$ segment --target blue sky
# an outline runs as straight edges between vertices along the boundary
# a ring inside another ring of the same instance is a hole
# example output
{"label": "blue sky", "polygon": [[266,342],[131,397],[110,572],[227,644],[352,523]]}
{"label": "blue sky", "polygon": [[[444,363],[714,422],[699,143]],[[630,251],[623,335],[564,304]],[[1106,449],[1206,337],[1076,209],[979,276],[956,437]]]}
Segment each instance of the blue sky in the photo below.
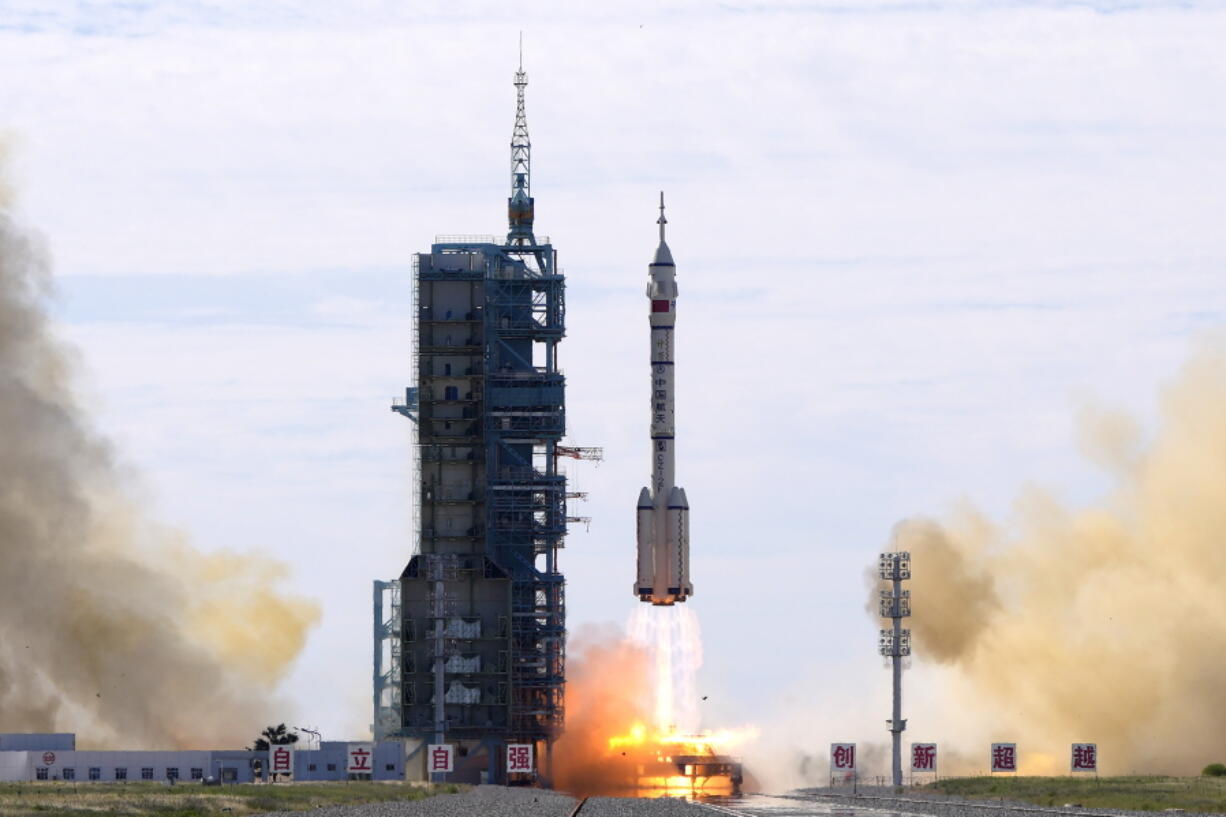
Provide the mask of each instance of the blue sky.
{"label": "blue sky", "polygon": [[[678,475],[692,502],[695,607],[703,623],[711,725],[758,722],[772,748],[878,738],[887,703],[860,577],[899,519],[971,501],[1002,517],[1023,485],[1039,482],[1076,501],[1096,496],[1105,482],[1077,453],[1075,414],[1088,401],[1123,407],[1150,422],[1156,393],[1199,340],[1223,324],[1221,209],[1226,180],[1225,5],[1218,3],[994,3],[554,4],[289,3],[266,4],[146,3],[0,5],[0,128],[9,136],[23,219],[43,231],[57,262],[61,332],[78,345],[98,420],[134,466],[158,518],[188,530],[201,548],[259,549],[295,563],[294,588],[321,601],[325,615],[285,692],[300,718],[336,738],[368,723],[369,580],[396,575],[411,552],[409,426],[387,409],[410,375],[410,257],[441,234],[503,231],[516,35],[523,29],[539,230],[552,236],[568,275],[569,338],[563,346],[573,443],[605,446],[606,462],[572,469],[578,489],[590,492],[591,531],[575,530],[564,556],[571,626],[625,620],[632,606],[633,502],[647,475],[644,276],[654,245],[656,191],[665,188],[679,280]],[[916,683],[936,684],[939,674],[916,659]]]}

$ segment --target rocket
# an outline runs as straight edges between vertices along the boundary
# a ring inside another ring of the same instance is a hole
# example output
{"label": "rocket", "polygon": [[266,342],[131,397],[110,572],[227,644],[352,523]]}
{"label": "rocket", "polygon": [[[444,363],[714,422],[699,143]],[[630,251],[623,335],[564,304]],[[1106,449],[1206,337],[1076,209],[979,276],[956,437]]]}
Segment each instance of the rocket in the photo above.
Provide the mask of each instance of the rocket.
{"label": "rocket", "polygon": [[674,346],[677,290],[674,261],[665,239],[664,199],[660,193],[659,244],[648,270],[649,280],[646,292],[649,303],[651,391],[651,425],[652,473],[651,486],[642,488],[636,510],[637,556],[637,578],[634,591],[641,601],[664,607],[686,601],[693,593],[689,570],[689,505],[684,489],[675,485]]}

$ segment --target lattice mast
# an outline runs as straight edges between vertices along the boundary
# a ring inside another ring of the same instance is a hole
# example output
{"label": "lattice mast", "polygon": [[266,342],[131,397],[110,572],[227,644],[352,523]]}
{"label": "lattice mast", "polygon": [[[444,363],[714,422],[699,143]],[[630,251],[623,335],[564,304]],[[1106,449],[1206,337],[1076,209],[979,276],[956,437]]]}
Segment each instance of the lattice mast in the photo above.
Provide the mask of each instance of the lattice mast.
{"label": "lattice mast", "polygon": [[525,90],[528,84],[528,77],[523,68],[522,34],[521,33],[519,66],[513,82],[517,90],[517,108],[511,143],[511,194],[508,200],[508,218],[509,222],[508,245],[536,245],[533,229],[534,215],[534,200],[531,194],[531,145],[526,118],[525,101]]}

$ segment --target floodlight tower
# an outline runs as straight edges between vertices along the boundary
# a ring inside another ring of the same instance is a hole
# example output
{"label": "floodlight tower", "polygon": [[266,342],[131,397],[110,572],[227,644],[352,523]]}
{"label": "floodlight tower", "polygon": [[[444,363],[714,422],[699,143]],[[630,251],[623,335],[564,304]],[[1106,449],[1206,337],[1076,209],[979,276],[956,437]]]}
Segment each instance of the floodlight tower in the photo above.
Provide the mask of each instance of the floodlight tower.
{"label": "floodlight tower", "polygon": [[901,737],[907,723],[902,717],[902,658],[911,655],[910,631],[901,627],[902,619],[911,615],[910,591],[902,589],[902,582],[911,578],[910,555],[908,551],[894,551],[881,554],[879,558],[879,579],[890,582],[890,587],[881,589],[879,613],[882,618],[892,619],[891,629],[881,629],[879,635],[879,653],[891,659],[893,680],[892,687],[892,718],[887,722],[892,736],[892,766],[893,786],[902,787]]}

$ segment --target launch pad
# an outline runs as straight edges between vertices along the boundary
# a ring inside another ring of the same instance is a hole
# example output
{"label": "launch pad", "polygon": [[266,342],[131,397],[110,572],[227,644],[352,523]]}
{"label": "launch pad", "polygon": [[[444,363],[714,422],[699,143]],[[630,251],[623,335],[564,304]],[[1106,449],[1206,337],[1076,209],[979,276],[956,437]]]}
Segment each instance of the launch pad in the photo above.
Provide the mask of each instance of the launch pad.
{"label": "launch pad", "polygon": [[637,724],[630,734],[609,740],[610,763],[617,768],[616,779],[620,795],[640,797],[684,797],[693,798],[734,796],[741,793],[743,773],[740,759],[726,752],[727,736],[668,734],[648,736],[645,729]]}
{"label": "launch pad", "polygon": [[637,787],[640,796],[653,796],[652,791],[662,796],[727,796],[740,794],[743,781],[741,761],[731,755],[704,754],[700,755],[674,755],[667,759],[647,766],[639,776]]}

